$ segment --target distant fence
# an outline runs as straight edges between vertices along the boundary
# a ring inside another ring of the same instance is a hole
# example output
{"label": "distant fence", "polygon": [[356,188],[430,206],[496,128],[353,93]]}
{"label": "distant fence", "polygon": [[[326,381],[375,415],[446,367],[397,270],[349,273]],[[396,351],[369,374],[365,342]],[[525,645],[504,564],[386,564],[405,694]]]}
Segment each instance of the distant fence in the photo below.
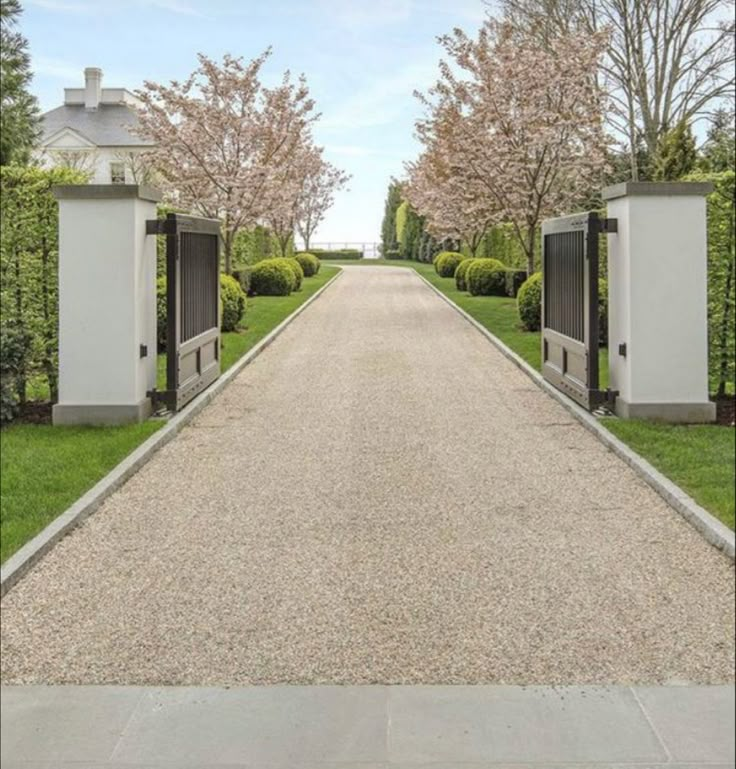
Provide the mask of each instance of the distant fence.
{"label": "distant fence", "polygon": [[[361,251],[366,259],[379,258],[379,242],[356,242],[334,241],[325,241],[323,242],[311,242],[310,248],[327,250],[328,251],[348,249],[352,249]],[[299,248],[303,249],[303,243],[298,243]]]}

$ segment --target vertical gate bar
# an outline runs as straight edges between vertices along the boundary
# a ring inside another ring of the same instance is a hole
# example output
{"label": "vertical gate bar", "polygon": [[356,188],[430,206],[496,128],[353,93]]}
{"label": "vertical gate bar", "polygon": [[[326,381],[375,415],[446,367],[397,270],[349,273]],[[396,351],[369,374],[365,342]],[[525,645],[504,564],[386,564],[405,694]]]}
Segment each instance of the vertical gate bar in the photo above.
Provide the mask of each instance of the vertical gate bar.
{"label": "vertical gate bar", "polygon": [[176,390],[178,386],[178,332],[177,320],[178,308],[177,283],[179,238],[177,218],[175,214],[167,214],[168,225],[166,237],[167,289],[167,336],[166,359],[166,389],[170,392]]}
{"label": "vertical gate bar", "polygon": [[599,390],[599,288],[598,284],[599,264],[599,244],[600,224],[598,216],[594,211],[589,217],[587,232],[587,243],[588,289],[587,293],[588,303],[588,333],[587,337],[588,357],[589,361],[587,383],[589,390]]}

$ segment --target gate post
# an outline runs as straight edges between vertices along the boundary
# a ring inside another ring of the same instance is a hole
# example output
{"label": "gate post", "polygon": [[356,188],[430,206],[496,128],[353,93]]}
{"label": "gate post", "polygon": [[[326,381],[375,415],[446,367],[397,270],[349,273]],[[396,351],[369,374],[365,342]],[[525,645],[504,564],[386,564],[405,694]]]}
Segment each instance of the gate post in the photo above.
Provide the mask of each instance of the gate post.
{"label": "gate post", "polygon": [[616,413],[623,418],[649,418],[681,423],[708,422],[715,420],[715,405],[709,401],[708,376],[706,195],[713,189],[710,183],[669,183],[627,182],[604,189],[602,195],[608,206],[608,217],[618,219],[618,233],[608,235],[609,317],[609,369],[610,387],[617,392]]}
{"label": "gate post", "polygon": [[156,204],[162,197],[157,191],[142,185],[110,185],[65,185],[55,187],[53,191],[59,202],[59,401],[53,408],[53,424],[117,424],[142,421],[151,413],[151,401],[147,394],[156,385],[156,238],[146,237],[146,220],[156,218]]}

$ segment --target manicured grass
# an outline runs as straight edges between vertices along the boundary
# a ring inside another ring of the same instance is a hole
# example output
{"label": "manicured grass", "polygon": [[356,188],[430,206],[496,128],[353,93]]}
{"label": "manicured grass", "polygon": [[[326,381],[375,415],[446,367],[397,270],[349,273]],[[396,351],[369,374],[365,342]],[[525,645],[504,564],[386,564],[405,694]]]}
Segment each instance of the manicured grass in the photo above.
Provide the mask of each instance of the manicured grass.
{"label": "manicured grass", "polygon": [[[301,290],[284,297],[257,296],[248,298],[247,307],[244,319],[244,328],[234,332],[222,333],[221,338],[222,372],[227,370],[283,320],[330,280],[339,269],[335,267],[323,264],[317,275],[304,279]],[[161,353],[158,357],[158,369],[157,384],[160,390],[166,388],[166,355]]]}
{"label": "manicured grass", "polygon": [[606,427],[664,474],[680,486],[700,504],[715,515],[730,528],[734,528],[735,505],[734,476],[736,472],[736,429],[713,425],[669,425],[637,420],[623,420],[608,418],[603,420]]}
{"label": "manicured grass", "polygon": [[[1,472],[0,489],[0,559],[4,561],[74,502],[148,437],[163,425],[163,421],[153,420],[142,424],[119,427],[54,427],[50,425],[24,424],[11,425],[0,431]],[[287,297],[256,297],[249,300],[244,330],[222,335],[222,369],[226,370],[276,326],[334,276],[338,268],[324,265],[318,275],[304,280],[302,290]],[[165,387],[165,356],[158,356],[159,387]],[[41,399],[49,394],[40,387],[32,393]]]}
{"label": "manicured grass", "polygon": [[145,423],[118,427],[54,427],[50,425],[25,424],[11,425],[0,431],[0,560],[4,561],[89,489],[136,447],[163,425],[162,421],[150,421]]}
{"label": "manicured grass", "polygon": [[[671,425],[641,420],[621,420],[611,417],[603,420],[605,426],[728,526],[734,529],[734,511],[735,503],[734,474],[736,470],[736,432],[733,428],[715,425]],[[380,264],[412,267],[500,339],[538,371],[541,365],[540,334],[521,331],[514,300],[501,297],[472,297],[467,293],[456,291],[454,280],[439,277],[430,264],[396,260],[369,260],[360,264]],[[607,350],[601,350],[600,363],[600,384],[604,389],[608,380]]]}

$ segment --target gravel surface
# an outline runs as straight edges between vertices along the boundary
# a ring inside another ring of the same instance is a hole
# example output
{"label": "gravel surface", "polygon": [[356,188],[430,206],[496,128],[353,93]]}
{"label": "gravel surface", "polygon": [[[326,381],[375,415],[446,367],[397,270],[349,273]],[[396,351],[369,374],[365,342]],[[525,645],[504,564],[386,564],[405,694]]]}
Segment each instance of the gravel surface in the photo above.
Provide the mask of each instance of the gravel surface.
{"label": "gravel surface", "polygon": [[714,683],[734,680],[733,566],[634,474],[409,271],[395,267],[353,267],[308,309],[185,430],[7,594],[2,604],[2,676],[5,683],[245,684],[252,683]]}

